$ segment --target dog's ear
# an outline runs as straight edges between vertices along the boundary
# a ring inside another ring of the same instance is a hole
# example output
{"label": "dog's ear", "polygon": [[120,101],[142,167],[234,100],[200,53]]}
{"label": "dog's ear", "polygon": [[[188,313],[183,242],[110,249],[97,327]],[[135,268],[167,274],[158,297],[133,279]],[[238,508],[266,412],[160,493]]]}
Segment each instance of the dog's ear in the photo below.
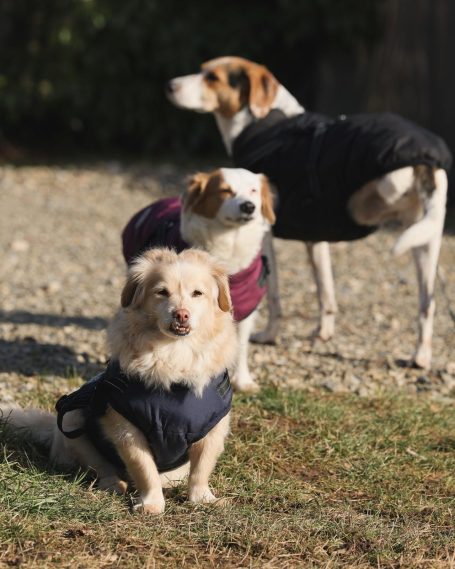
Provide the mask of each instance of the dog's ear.
{"label": "dog's ear", "polygon": [[249,80],[249,108],[254,117],[259,118],[264,118],[269,113],[278,89],[278,82],[271,72],[265,67],[261,65],[253,64],[247,66],[246,70]]}
{"label": "dog's ear", "polygon": [[182,201],[184,210],[193,207],[199,200],[203,194],[211,174],[200,172],[198,172],[191,177],[187,188],[182,197]]}
{"label": "dog's ear", "polygon": [[232,309],[232,303],[230,294],[228,277],[226,272],[219,266],[215,265],[213,269],[213,275],[217,284],[218,288],[218,304],[220,308],[223,312],[230,312]]}
{"label": "dog's ear", "polygon": [[264,175],[262,175],[261,188],[261,206],[262,214],[269,222],[272,226],[275,223],[276,219],[273,206],[273,196],[268,178]]}
{"label": "dog's ear", "polygon": [[177,252],[166,248],[151,248],[136,258],[129,269],[127,280],[121,294],[121,305],[123,308],[139,306],[144,301],[147,280],[156,265],[161,262],[174,262],[177,258]]}
{"label": "dog's ear", "polygon": [[142,302],[144,294],[144,289],[138,274],[130,273],[127,278],[127,280],[121,294],[121,307],[126,308],[132,306],[132,305],[137,306]]}

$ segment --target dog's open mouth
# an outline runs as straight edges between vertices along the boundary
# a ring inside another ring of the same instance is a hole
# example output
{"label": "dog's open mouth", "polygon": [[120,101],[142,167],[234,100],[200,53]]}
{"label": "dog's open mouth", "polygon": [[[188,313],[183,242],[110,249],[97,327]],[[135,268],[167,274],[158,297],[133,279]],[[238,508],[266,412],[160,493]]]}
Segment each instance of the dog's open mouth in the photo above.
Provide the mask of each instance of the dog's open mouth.
{"label": "dog's open mouth", "polygon": [[172,322],[169,327],[170,332],[178,336],[185,336],[189,334],[191,329],[189,324],[180,324],[177,322]]}

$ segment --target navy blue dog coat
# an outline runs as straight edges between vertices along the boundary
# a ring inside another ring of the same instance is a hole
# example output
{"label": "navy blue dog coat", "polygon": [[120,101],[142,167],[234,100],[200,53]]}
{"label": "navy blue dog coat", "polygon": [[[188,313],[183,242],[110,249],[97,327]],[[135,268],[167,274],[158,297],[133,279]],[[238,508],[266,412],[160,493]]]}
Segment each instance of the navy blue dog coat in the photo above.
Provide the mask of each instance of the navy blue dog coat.
{"label": "navy blue dog coat", "polygon": [[390,113],[370,113],[332,119],[310,111],[288,119],[280,110],[272,110],[265,118],[249,125],[235,140],[233,146],[233,158],[236,165],[258,173],[263,172],[277,186],[279,199],[276,223],[272,231],[277,237],[309,241],[343,241],[361,238],[372,232],[377,228],[357,224],[348,213],[347,206],[350,196],[368,182],[373,180],[401,167],[423,165],[449,170],[451,165],[451,153],[442,138],[397,115]]}
{"label": "navy blue dog coat", "polygon": [[[98,419],[105,414],[108,404],[134,425],[145,435],[159,472],[170,471],[188,462],[188,451],[191,445],[200,440],[231,410],[232,391],[227,370],[212,379],[199,397],[189,388],[179,383],[174,383],[169,391],[156,387],[147,386],[138,376],[125,376],[117,361],[111,361],[104,372],[100,374],[74,392],[59,399],[56,405],[58,427],[67,438],[76,438],[85,433],[97,450],[122,473],[126,469],[114,446],[104,436]],[[86,421],[82,428],[67,432],[63,430],[62,422],[65,414],[74,409],[82,409]]]}

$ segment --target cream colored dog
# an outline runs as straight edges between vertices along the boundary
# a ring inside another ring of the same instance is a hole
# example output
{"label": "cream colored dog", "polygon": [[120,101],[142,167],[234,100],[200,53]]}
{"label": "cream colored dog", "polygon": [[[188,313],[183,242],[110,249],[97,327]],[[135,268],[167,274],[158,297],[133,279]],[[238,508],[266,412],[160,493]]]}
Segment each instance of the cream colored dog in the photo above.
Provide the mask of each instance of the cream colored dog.
{"label": "cream colored dog", "polygon": [[[189,472],[189,500],[197,504],[217,501],[208,486],[209,477],[223,448],[228,431],[231,394],[226,368],[232,365],[236,355],[236,335],[233,322],[227,275],[206,252],[189,249],[178,255],[168,249],[154,249],[146,252],[132,265],[121,297],[122,307],[114,319],[108,333],[112,362],[121,370],[117,375],[104,372],[86,384],[75,394],[62,398],[57,405],[59,412],[59,426],[54,415],[35,409],[2,408],[3,415],[14,429],[25,430],[32,437],[50,446],[50,457],[58,466],[92,468],[97,474],[99,487],[123,493],[127,487],[125,473],[139,492],[139,502],[135,508],[148,513],[157,514],[164,512],[165,502],[162,489],[171,483],[180,480]],[[220,407],[215,419],[211,416],[200,432],[202,437],[185,432],[176,443],[188,442],[186,455],[179,446],[179,460],[170,462],[159,440],[155,445],[154,437],[173,440],[172,420],[179,425],[201,420],[199,408],[206,409],[206,401],[214,401]],[[135,407],[126,417],[117,410],[130,393],[136,393],[140,406],[143,402],[142,393],[150,394],[171,403],[172,412],[147,408],[151,423],[144,426],[136,416]],[[173,399],[195,405],[197,417],[181,417]],[[97,428],[115,454],[117,460],[110,460],[110,454],[102,451],[93,437]],[[105,403],[94,403],[105,390],[108,395]],[[159,469],[159,460],[178,467]],[[160,416],[161,430],[154,423],[153,413]],[[91,398],[89,404],[84,397],[88,392]]]}

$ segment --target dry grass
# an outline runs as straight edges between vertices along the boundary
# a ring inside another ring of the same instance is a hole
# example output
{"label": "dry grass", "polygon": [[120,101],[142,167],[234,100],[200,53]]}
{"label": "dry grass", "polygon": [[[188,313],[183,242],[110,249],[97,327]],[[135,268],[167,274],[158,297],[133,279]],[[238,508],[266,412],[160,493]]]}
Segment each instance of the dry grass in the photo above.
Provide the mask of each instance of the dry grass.
{"label": "dry grass", "polygon": [[50,470],[43,455],[27,442],[13,440],[4,433],[0,471],[0,562],[7,566],[46,567],[382,567],[454,567],[455,421],[451,407],[417,403],[413,400],[382,398],[368,400],[338,395],[317,395],[268,389],[258,398],[237,397],[235,405],[233,436],[211,482],[219,495],[230,496],[230,504],[224,509],[190,506],[185,500],[185,488],[172,490],[165,514],[157,518],[130,513],[131,496],[126,500],[93,489],[81,475],[63,476]]}

